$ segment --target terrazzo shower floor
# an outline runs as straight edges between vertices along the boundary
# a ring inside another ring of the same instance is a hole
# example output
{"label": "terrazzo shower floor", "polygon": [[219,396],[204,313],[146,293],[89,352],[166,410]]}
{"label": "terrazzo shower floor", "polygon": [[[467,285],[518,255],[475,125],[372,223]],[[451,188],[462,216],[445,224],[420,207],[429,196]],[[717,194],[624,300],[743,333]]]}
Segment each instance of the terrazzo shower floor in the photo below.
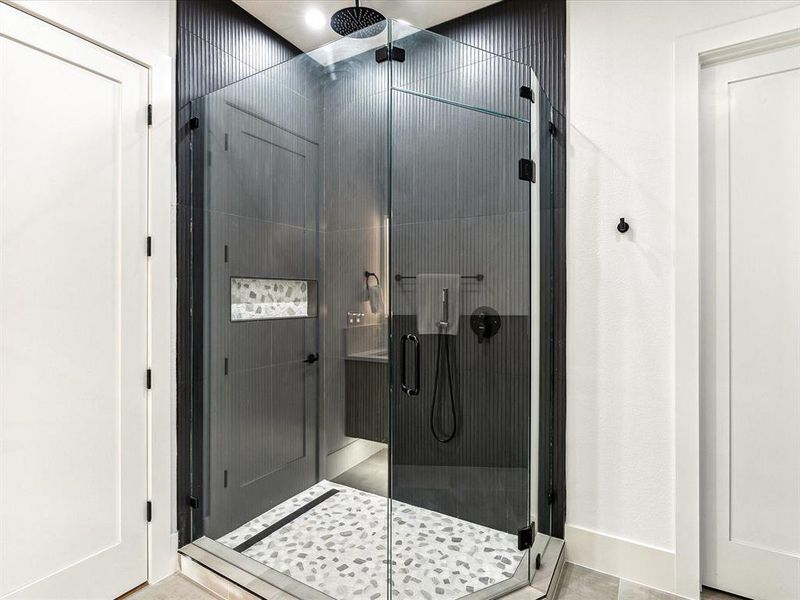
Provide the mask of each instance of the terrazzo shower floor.
{"label": "terrazzo shower floor", "polygon": [[[247,556],[338,600],[361,598],[373,600],[386,597],[387,523],[387,498],[323,480],[219,539],[221,544],[234,548],[327,491],[338,490],[333,495],[243,552]],[[393,500],[392,529],[393,597],[453,600],[512,577],[524,556],[517,548],[517,536]]]}

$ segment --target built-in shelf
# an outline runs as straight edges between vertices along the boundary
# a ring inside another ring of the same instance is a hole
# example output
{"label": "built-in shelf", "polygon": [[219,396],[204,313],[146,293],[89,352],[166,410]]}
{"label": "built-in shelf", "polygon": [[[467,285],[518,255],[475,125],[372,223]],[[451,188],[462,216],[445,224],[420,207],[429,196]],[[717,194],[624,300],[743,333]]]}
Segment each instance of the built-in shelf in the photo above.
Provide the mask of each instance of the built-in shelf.
{"label": "built-in shelf", "polygon": [[231,321],[246,321],[317,317],[316,281],[312,280],[265,278],[230,277],[231,308]]}

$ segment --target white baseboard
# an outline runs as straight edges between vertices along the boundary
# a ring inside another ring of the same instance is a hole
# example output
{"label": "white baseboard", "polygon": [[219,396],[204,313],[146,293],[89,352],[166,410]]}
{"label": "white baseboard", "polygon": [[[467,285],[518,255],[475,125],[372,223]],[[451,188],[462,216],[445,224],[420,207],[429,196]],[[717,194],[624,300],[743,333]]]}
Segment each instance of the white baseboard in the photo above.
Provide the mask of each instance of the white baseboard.
{"label": "white baseboard", "polygon": [[675,553],[600,533],[575,526],[565,525],[566,558],[568,562],[665,592],[674,593],[675,585]]}
{"label": "white baseboard", "polygon": [[327,460],[325,477],[329,480],[333,479],[373,455],[387,448],[386,444],[363,439],[359,439],[336,451],[328,455]]}

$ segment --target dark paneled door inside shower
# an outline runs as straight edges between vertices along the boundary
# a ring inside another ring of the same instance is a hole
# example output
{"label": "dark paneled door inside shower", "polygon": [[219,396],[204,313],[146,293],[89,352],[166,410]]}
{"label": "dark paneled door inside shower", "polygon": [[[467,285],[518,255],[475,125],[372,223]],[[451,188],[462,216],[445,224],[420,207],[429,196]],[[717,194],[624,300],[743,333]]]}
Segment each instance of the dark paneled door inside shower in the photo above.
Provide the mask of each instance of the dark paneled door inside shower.
{"label": "dark paneled door inside shower", "polygon": [[215,539],[316,483],[317,459],[318,329],[316,316],[318,265],[318,144],[284,124],[279,127],[260,115],[270,113],[255,102],[265,96],[248,97],[240,89],[208,98],[204,107],[204,140],[206,153],[204,229],[207,272],[205,307],[207,339],[204,391],[206,446],[204,450],[207,478],[206,487],[205,534]]}
{"label": "dark paneled door inside shower", "polygon": [[[405,62],[393,64],[391,168],[391,231],[392,395],[391,399],[392,515],[394,582],[402,581],[405,555],[413,566],[418,560],[416,546],[434,545],[439,573],[418,567],[427,574],[418,586],[432,597],[453,582],[469,592],[492,589],[492,597],[527,583],[528,555],[519,545],[518,532],[530,525],[530,478],[532,421],[531,270],[532,205],[535,190],[531,141],[532,100],[520,95],[520,87],[533,85],[529,68],[422,32],[397,41],[406,50]],[[448,57],[448,69],[438,73],[431,55]],[[408,524],[409,517],[424,522],[424,531]]]}

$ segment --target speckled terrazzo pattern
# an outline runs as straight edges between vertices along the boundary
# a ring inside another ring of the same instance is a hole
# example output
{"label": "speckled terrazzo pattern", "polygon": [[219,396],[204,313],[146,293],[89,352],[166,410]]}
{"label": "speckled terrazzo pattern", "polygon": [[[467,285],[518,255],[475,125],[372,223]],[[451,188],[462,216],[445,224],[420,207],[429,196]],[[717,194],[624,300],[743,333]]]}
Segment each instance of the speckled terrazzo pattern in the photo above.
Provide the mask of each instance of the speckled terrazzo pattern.
{"label": "speckled terrazzo pattern", "polygon": [[[338,600],[357,598],[376,600],[387,597],[387,499],[327,481],[323,481],[221,538],[219,542],[232,548],[326,491],[336,488],[339,492],[244,552],[248,556]],[[394,500],[392,520],[392,597],[455,600],[512,576],[525,555],[516,548],[516,536],[403,503]]]}
{"label": "speckled terrazzo pattern", "polygon": [[231,278],[231,319],[235,321],[308,316],[308,285],[306,281],[295,280]]}

